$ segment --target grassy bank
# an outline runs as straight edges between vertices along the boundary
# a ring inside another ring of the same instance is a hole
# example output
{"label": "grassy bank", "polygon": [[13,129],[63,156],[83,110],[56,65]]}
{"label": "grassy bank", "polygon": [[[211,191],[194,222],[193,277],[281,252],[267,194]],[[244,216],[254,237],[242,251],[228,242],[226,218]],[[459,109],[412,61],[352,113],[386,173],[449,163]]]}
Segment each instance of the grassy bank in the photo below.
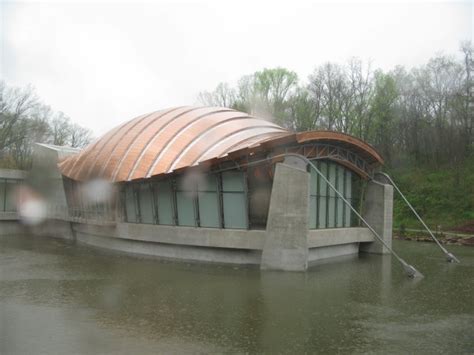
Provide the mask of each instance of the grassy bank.
{"label": "grassy bank", "polygon": [[[439,225],[444,230],[462,225],[474,220],[474,158],[461,165],[435,168],[431,167],[406,167],[390,170],[389,173],[402,191],[428,225],[434,228]],[[420,224],[400,197],[396,193],[394,204],[394,227],[398,228],[403,225],[408,228],[418,228]]]}

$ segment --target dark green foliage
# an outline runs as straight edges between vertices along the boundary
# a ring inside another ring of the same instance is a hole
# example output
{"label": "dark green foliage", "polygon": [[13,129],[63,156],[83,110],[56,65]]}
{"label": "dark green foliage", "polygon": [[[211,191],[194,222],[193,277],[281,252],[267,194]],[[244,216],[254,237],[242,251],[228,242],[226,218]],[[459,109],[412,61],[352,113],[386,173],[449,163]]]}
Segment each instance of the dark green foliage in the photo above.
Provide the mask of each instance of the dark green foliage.
{"label": "dark green foliage", "polygon": [[[458,166],[444,166],[439,168],[407,166],[402,169],[392,169],[389,173],[410,202],[427,224],[435,229],[439,225],[443,230],[462,224],[467,221],[474,220],[474,159],[471,158]],[[422,228],[420,224],[399,196],[395,196],[394,209],[394,227]]]}

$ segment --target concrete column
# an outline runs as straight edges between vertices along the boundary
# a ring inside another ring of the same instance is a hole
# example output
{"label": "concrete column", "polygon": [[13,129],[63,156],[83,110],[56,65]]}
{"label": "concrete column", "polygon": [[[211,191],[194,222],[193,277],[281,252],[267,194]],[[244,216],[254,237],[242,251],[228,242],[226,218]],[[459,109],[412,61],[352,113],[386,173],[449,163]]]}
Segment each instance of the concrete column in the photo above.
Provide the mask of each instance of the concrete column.
{"label": "concrete column", "polygon": [[307,243],[309,211],[309,186],[310,180],[309,173],[297,164],[288,165],[284,163],[277,163],[273,184],[266,230],[266,238],[262,254],[261,269],[295,271],[306,271],[308,264],[308,247]]}
{"label": "concrete column", "polygon": [[[364,198],[364,203],[362,216],[374,229],[385,242],[391,247],[392,243],[393,213],[393,187],[390,185],[372,181],[369,181]],[[361,243],[360,247],[360,251],[365,252],[379,254],[386,254],[390,252],[378,240],[368,243]]]}

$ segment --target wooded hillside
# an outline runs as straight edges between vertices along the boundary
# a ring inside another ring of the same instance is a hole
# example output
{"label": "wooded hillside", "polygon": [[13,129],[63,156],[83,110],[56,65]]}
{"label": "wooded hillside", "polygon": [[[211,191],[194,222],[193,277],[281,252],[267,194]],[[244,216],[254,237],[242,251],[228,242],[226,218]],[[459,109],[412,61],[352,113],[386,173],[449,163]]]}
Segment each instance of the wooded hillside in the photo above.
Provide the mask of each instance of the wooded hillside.
{"label": "wooded hillside", "polygon": [[[329,62],[316,67],[311,75],[304,81],[300,80],[295,72],[284,68],[266,69],[242,77],[234,87],[226,83],[219,84],[214,90],[200,93],[198,98],[202,104],[230,107],[274,120],[279,124],[297,131],[324,129],[339,131],[354,135],[374,145],[385,159],[385,170],[390,172],[420,211],[432,224],[451,225],[474,218],[474,166],[473,162],[474,150],[473,78],[472,43],[463,43],[455,55],[437,55],[421,66],[409,69],[400,66],[390,71],[381,71],[358,59],[352,59],[343,65]],[[396,201],[395,224],[415,224],[413,218],[400,203]]]}

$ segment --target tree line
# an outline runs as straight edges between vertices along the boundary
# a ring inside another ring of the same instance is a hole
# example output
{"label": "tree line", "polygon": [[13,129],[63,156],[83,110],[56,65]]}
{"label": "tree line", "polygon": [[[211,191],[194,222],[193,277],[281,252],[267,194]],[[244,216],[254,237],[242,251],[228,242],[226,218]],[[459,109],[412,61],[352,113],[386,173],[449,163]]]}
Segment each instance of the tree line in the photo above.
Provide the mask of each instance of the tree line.
{"label": "tree line", "polygon": [[55,112],[48,106],[42,103],[31,86],[20,88],[8,86],[4,81],[0,81],[0,168],[6,168],[27,169],[31,166],[34,143],[43,143],[81,148],[91,142],[92,134],[90,130],[72,122],[63,112]]}
{"label": "tree line", "polygon": [[426,64],[409,69],[399,65],[389,72],[372,68],[371,63],[355,58],[350,59],[346,64],[326,63],[316,67],[305,83],[301,83],[296,73],[286,68],[265,69],[242,77],[234,87],[226,83],[221,83],[212,91],[201,92],[197,98],[202,104],[229,107],[271,120],[287,128],[297,131],[321,129],[339,131],[356,136],[374,145],[384,157],[389,167],[396,167],[402,164],[422,164],[436,166],[448,163],[460,163],[474,154],[473,128],[474,124],[472,88],[473,82],[471,75],[474,68],[472,60],[473,46],[469,41],[461,44],[459,57],[440,54],[430,59]]}

